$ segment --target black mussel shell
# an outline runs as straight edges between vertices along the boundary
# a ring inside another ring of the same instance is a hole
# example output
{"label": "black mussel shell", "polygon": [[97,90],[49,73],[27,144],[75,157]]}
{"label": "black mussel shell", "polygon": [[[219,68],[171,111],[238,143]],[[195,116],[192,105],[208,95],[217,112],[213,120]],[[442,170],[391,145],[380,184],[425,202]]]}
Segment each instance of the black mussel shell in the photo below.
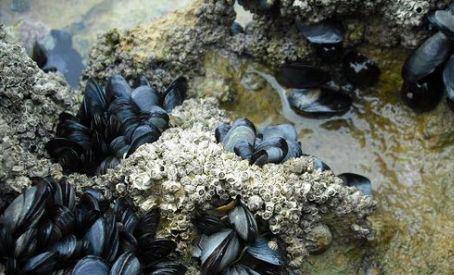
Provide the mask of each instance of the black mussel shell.
{"label": "black mussel shell", "polygon": [[175,250],[176,246],[175,242],[168,240],[160,239],[156,239],[150,234],[145,234],[137,239],[139,248],[139,252],[138,256],[141,262],[144,267],[148,267],[148,266],[164,259],[171,253]]}
{"label": "black mussel shell", "polygon": [[368,87],[374,85],[378,82],[380,74],[380,70],[376,62],[359,53],[356,51],[351,51],[344,57],[343,66],[343,71],[347,79],[353,84],[360,87]]}
{"label": "black mussel shell", "polygon": [[282,255],[279,250],[276,250],[270,247],[266,238],[262,237],[258,237],[256,241],[251,245],[248,246],[246,252],[253,257],[266,263],[272,265],[277,266],[281,266],[285,265],[285,261]]}
{"label": "black mussel shell", "polygon": [[187,91],[188,87],[187,80],[185,77],[179,77],[171,84],[165,92],[165,95],[163,103],[163,107],[167,112],[171,112],[175,107],[181,105],[186,98],[187,96]]}
{"label": "black mussel shell", "polygon": [[297,158],[303,156],[303,151],[302,153],[301,145],[299,141],[286,140],[288,149],[288,151],[285,157],[282,161],[283,162],[293,158]]}
{"label": "black mussel shell", "polygon": [[250,243],[255,242],[257,237],[258,231],[257,223],[254,216],[244,204],[241,203],[235,207],[229,214],[229,218],[230,222],[234,227],[238,235],[244,240]]}
{"label": "black mussel shell", "polygon": [[18,241],[13,238],[13,236],[9,230],[7,230],[4,226],[0,227],[0,257],[4,257],[12,255],[11,254],[11,252],[15,250],[15,242],[17,242]]}
{"label": "black mussel shell", "polygon": [[260,275],[260,273],[245,265],[240,264],[236,264],[228,268],[223,274],[226,275]]}
{"label": "black mussel shell", "polygon": [[238,4],[244,7],[245,9],[253,11],[258,11],[267,12],[277,6],[278,1],[272,0],[238,0]]}
{"label": "black mussel shell", "polygon": [[241,140],[237,142],[234,147],[234,153],[243,159],[248,160],[250,160],[253,154],[254,150],[254,149],[253,145],[248,142],[244,140]]}
{"label": "black mussel shell", "polygon": [[444,68],[443,73],[443,80],[446,91],[447,92],[448,100],[453,101],[454,101],[454,55],[452,55],[449,59]]}
{"label": "black mussel shell", "polygon": [[83,158],[84,149],[78,143],[62,138],[56,138],[49,141],[46,145],[46,149],[50,156],[53,160],[58,162],[63,168],[65,172],[76,172],[80,170],[83,166],[84,156]]}
{"label": "black mussel shell", "polygon": [[103,89],[92,79],[89,79],[86,84],[84,95],[83,104],[82,102],[81,108],[79,112],[79,116],[82,120],[88,124],[92,118],[97,119],[105,112],[108,106],[106,96]]}
{"label": "black mussel shell", "polygon": [[[18,259],[34,255],[35,250],[37,247],[37,238],[36,240],[37,230],[34,228],[30,228],[26,231],[16,239],[16,243],[14,253],[14,257]],[[0,241],[4,241],[1,238],[0,239]]]}
{"label": "black mussel shell", "polygon": [[31,58],[36,62],[39,68],[44,68],[47,63],[48,60],[47,53],[46,49],[39,43],[36,41],[35,41],[32,48]]}
{"label": "black mussel shell", "polygon": [[154,106],[150,108],[148,112],[142,113],[142,115],[147,124],[152,124],[155,126],[162,132],[168,128],[169,124],[169,116],[165,110],[158,106]]}
{"label": "black mussel shell", "polygon": [[160,216],[160,212],[159,208],[154,208],[140,217],[137,225],[135,229],[134,234],[136,236],[141,236],[147,234],[153,237],[153,239],[155,235],[159,224]]}
{"label": "black mussel shell", "polygon": [[6,230],[12,234],[21,234],[27,230],[27,228],[32,227],[38,223],[44,213],[47,197],[48,199],[48,191],[45,184],[39,184],[29,188],[15,199],[6,209],[0,218],[0,223]]}
{"label": "black mussel shell", "polygon": [[56,253],[54,252],[45,252],[28,259],[25,263],[22,269],[23,272],[27,274],[50,274],[54,269],[58,262],[58,258]]}
{"label": "black mussel shell", "polygon": [[317,56],[323,61],[327,63],[334,63],[338,61],[341,57],[343,53],[343,50],[342,43],[338,43],[340,44],[327,44],[315,45],[315,48]]}
{"label": "black mussel shell", "polygon": [[403,66],[402,75],[405,81],[412,83],[416,83],[432,73],[446,60],[453,45],[453,44],[446,35],[441,32],[438,32],[429,38],[410,55]]}
{"label": "black mussel shell", "polygon": [[137,240],[134,235],[128,232],[125,228],[121,228],[119,232],[119,237],[120,247],[121,251],[124,251],[136,252],[138,248],[138,244]]}
{"label": "black mussel shell", "polygon": [[113,156],[109,156],[105,158],[98,167],[97,170],[97,174],[101,175],[107,173],[108,170],[110,169],[114,169],[122,162],[117,157]]}
{"label": "black mussel shell", "polygon": [[113,154],[119,159],[123,159],[127,154],[130,148],[130,146],[124,136],[119,136],[113,140],[112,141],[109,146]]}
{"label": "black mussel shell", "polygon": [[318,158],[317,157],[313,157],[313,160],[314,170],[316,170],[320,172],[327,171],[331,170],[331,168],[324,162]]}
{"label": "black mussel shell", "polygon": [[85,257],[78,261],[73,270],[71,274],[74,275],[88,275],[86,274],[95,275],[108,275],[109,273],[109,268],[106,264],[102,258],[96,256],[90,255]]}
{"label": "black mussel shell", "polygon": [[138,122],[138,114],[140,110],[129,98],[125,98],[121,97],[116,99],[111,103],[109,107],[108,112],[116,117],[123,127],[127,127],[127,126],[136,122]]}
{"label": "black mussel shell", "polygon": [[84,237],[84,239],[87,243],[87,249],[89,254],[92,255],[101,256],[109,262],[112,262],[115,258],[117,254],[119,246],[118,229],[113,215],[108,214],[104,217],[100,217],[91,227],[87,232]]}
{"label": "black mussel shell", "polygon": [[364,194],[367,195],[372,196],[372,185],[371,181],[367,178],[363,176],[357,174],[349,173],[344,173],[337,176],[342,179],[345,185],[353,187],[355,187],[359,190]]}
{"label": "black mussel shell", "polygon": [[150,86],[140,86],[132,91],[131,96],[132,101],[138,106],[140,110],[146,112],[150,111],[153,106],[157,106],[159,105],[161,101],[160,94]]}
{"label": "black mussel shell", "polygon": [[112,102],[116,99],[120,98],[129,99],[131,94],[131,89],[129,85],[125,79],[120,75],[114,75],[108,79],[106,87],[106,97],[107,101],[109,104]]}
{"label": "black mussel shell", "polygon": [[452,100],[449,98],[447,98],[447,104],[449,108],[453,111],[454,111],[454,100]]}
{"label": "black mussel shell", "polygon": [[38,239],[38,244],[39,248],[43,249],[52,245],[62,238],[63,235],[60,228],[58,227],[53,223],[49,220],[46,220],[39,226],[37,235]]}
{"label": "black mussel shell", "polygon": [[452,11],[448,10],[438,10],[428,16],[428,19],[431,24],[440,31],[444,33],[446,35],[451,38],[454,38],[454,15]]}
{"label": "black mussel shell", "polygon": [[236,35],[242,33],[244,33],[244,29],[243,28],[239,23],[235,21],[235,22],[232,23],[230,30],[231,35]]}
{"label": "black mussel shell", "polygon": [[271,138],[264,140],[255,147],[255,151],[249,163],[261,166],[268,163],[279,163],[283,161],[286,157],[289,151],[288,144],[285,139],[277,137]]}
{"label": "black mussel shell", "polygon": [[151,124],[147,124],[149,125],[142,125],[136,128],[133,133],[131,139],[131,145],[128,154],[129,155],[135,152],[141,145],[154,142],[158,140],[160,136],[160,132],[159,129]]}
{"label": "black mussel shell", "polygon": [[186,273],[187,269],[184,265],[173,262],[161,262],[151,266],[146,270],[150,273],[147,274],[154,275],[181,275]]}
{"label": "black mussel shell", "polygon": [[323,118],[337,115],[341,115],[349,111],[352,104],[352,98],[345,94],[344,93],[325,88],[320,89],[313,89],[307,90],[303,89],[291,90],[288,95],[289,104],[294,111],[301,115],[314,118],[323,117]]}
{"label": "black mussel shell", "polygon": [[86,245],[84,241],[78,241],[75,235],[68,235],[68,236],[64,238],[58,242],[53,245],[50,250],[56,252],[59,257],[64,260],[69,260],[79,256],[81,256],[84,251]]}
{"label": "black mussel shell", "polygon": [[222,142],[229,131],[231,129],[231,125],[227,123],[222,123],[216,128],[215,133],[216,142],[218,143]]}
{"label": "black mussel shell", "polygon": [[428,112],[436,108],[442,98],[443,94],[443,83],[438,73],[433,73],[433,74],[415,83],[408,82],[404,82],[401,92],[401,96],[406,105],[413,109],[416,112],[422,113],[423,112]]}
{"label": "black mussel shell", "polygon": [[256,131],[255,127],[253,123],[247,119],[242,118],[235,121],[230,129],[225,136],[222,142],[224,146],[225,150],[233,152],[235,146],[238,142],[243,141],[247,142],[252,145],[256,144],[255,143],[256,135]]}
{"label": "black mussel shell", "polygon": [[58,205],[60,206],[55,206],[51,209],[49,209],[50,215],[50,217],[54,225],[58,227],[62,233],[62,235],[66,235],[70,233],[74,228],[76,220],[75,216],[71,210],[66,207],[62,205]]}
{"label": "black mussel shell", "polygon": [[338,44],[343,42],[344,38],[344,32],[343,28],[340,24],[333,22],[328,21],[312,24],[303,24],[297,20],[297,27],[300,32],[310,43],[317,44]]}
{"label": "black mussel shell", "polygon": [[290,64],[286,64],[281,67],[276,77],[277,81],[285,88],[299,89],[303,89],[314,88],[319,87],[330,80],[330,77],[328,73],[314,67],[300,63],[292,63]]}
{"label": "black mussel shell", "polygon": [[139,274],[141,269],[139,260],[130,252],[125,252],[117,258],[117,259],[112,266],[110,273],[112,275],[137,275]]}
{"label": "black mussel shell", "polygon": [[201,213],[203,214],[198,214],[194,219],[194,223],[196,227],[199,234],[202,235],[202,234],[207,235],[211,235],[220,231],[226,227],[226,224],[222,221],[220,217],[213,215],[212,215],[205,213]]}
{"label": "black mussel shell", "polygon": [[216,274],[220,273],[238,257],[240,250],[240,244],[235,230],[227,229],[207,237],[201,239],[199,246],[201,249],[201,261],[202,265],[201,274]]}
{"label": "black mussel shell", "polygon": [[130,233],[134,233],[136,227],[139,221],[139,218],[130,204],[128,203],[123,199],[117,199],[114,204],[113,210],[116,216],[116,220],[122,224],[124,229]]}

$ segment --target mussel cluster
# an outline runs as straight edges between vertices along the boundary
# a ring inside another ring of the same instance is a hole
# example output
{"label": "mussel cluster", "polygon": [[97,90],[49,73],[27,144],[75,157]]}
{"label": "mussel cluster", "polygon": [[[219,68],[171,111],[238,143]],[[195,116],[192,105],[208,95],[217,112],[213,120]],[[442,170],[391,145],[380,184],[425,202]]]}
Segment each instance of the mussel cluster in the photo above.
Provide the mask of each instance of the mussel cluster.
{"label": "mussel cluster", "polygon": [[91,175],[105,173],[108,169],[116,167],[122,159],[130,155],[141,145],[154,142],[159,139],[161,133],[169,127],[169,118],[168,113],[183,102],[186,96],[187,88],[187,80],[183,77],[177,78],[163,94],[156,91],[143,76],[140,80],[138,87],[132,89],[121,75],[115,75],[109,78],[105,88],[101,87],[93,80],[88,80],[85,90],[84,98],[76,117],[66,112],[60,115],[55,138],[49,141],[46,146],[48,152],[52,159],[60,163],[66,173],[79,172]]}
{"label": "mussel cluster", "polygon": [[262,166],[267,163],[282,163],[289,159],[302,156],[301,146],[297,139],[297,134],[295,128],[289,124],[284,124],[266,127],[258,134],[253,123],[247,119],[242,118],[235,121],[232,125],[225,123],[218,126],[215,131],[215,137],[217,142],[222,143],[226,151],[232,152],[244,159],[255,165]]}
{"label": "mussel cluster", "polygon": [[200,260],[201,266],[201,274],[248,274],[252,275],[257,274],[281,274],[285,267],[286,262],[277,242],[275,238],[264,225],[259,224],[255,217],[241,200],[238,198],[225,205],[200,213],[195,217],[194,222],[201,237],[194,250],[194,256]]}
{"label": "mussel cluster", "polygon": [[401,96],[406,104],[417,112],[425,112],[433,110],[443,98],[444,90],[447,92],[447,101],[450,108],[454,111],[454,55],[453,51],[454,45],[454,8],[451,6],[445,10],[438,10],[427,16],[431,26],[436,32],[426,40],[409,56],[404,65],[402,71],[402,75],[404,82],[401,92]]}
{"label": "mussel cluster", "polygon": [[[288,90],[287,96],[290,106],[294,111],[303,116],[315,118],[324,117],[330,117],[336,115],[341,115],[349,111],[352,104],[351,89],[343,89],[340,85],[334,84],[329,73],[318,68],[306,64],[302,62],[285,63],[278,71],[276,76],[278,83]],[[341,74],[351,87],[366,87],[374,85],[378,80],[380,75],[380,71],[376,63],[352,48],[344,50],[342,46],[344,39],[344,30],[340,23],[332,21],[326,21],[314,24],[304,24],[297,22],[297,27],[302,36],[312,45],[314,46],[317,54],[324,63],[334,63],[341,62]]]}
{"label": "mussel cluster", "polygon": [[173,256],[176,244],[168,240],[155,238],[160,216],[158,208],[139,216],[134,208],[123,199],[118,199],[112,202],[106,199],[102,192],[96,189],[87,189],[78,199],[73,186],[65,181],[57,182],[50,178],[34,178],[34,185],[15,198],[6,208],[0,216],[0,263],[5,266],[7,274],[60,274],[86,275],[119,274],[185,274],[186,268],[174,260]]}
{"label": "mussel cluster", "polygon": [[[255,125],[249,120],[245,118],[241,118],[236,120],[233,124],[223,123],[218,126],[215,130],[215,137],[217,142],[223,144],[225,150],[232,152],[243,159],[248,160],[250,164],[261,166],[268,163],[273,163],[277,164],[282,163],[292,158],[297,158],[303,156],[311,156],[302,152],[302,150],[295,127],[290,124],[271,125],[263,128],[261,132],[257,132]],[[357,188],[366,195],[372,195],[372,188],[370,180],[363,176],[352,173],[344,173],[338,175],[343,181],[346,186],[351,186]],[[332,170],[328,165],[317,157],[312,156],[313,160],[314,169],[320,172]]]}

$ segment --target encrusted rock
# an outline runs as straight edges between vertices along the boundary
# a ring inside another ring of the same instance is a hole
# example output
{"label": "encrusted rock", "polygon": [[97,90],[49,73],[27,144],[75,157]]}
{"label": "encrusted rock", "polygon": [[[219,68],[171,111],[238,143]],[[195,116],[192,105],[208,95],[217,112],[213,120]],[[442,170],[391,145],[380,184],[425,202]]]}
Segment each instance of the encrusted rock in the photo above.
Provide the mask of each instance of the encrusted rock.
{"label": "encrusted rock", "polygon": [[[312,169],[312,159],[308,157],[293,159],[279,165],[269,164],[263,167],[253,166],[231,153],[226,152],[214,139],[214,130],[220,121],[226,120],[225,113],[221,111],[213,98],[187,100],[181,107],[177,107],[172,114],[173,128],[168,129],[157,142],[140,147],[132,156],[122,162],[118,169],[112,170],[104,176],[88,180],[85,176],[73,175],[69,179],[80,187],[95,185],[123,196],[127,193],[141,209],[148,210],[157,206],[161,208],[164,227],[160,232],[162,236],[171,237],[179,242],[179,248],[189,256],[191,246],[195,233],[191,220],[195,209],[209,207],[214,198],[235,198],[238,194],[253,212],[269,222],[271,230],[282,238],[287,246],[287,252],[294,266],[298,266],[309,252],[307,246],[320,250],[326,248],[330,241],[329,235],[320,233],[321,223],[331,226],[353,236],[362,237],[373,232],[367,229],[366,218],[375,208],[375,204],[371,197],[364,196],[354,188],[346,187],[329,171],[321,173]],[[351,229],[355,226],[362,226],[359,233]],[[322,243],[315,247],[313,242]],[[324,240],[319,242],[318,236]],[[159,177],[151,176],[157,173]]]}
{"label": "encrusted rock", "polygon": [[49,174],[60,174],[58,166],[51,164],[49,160],[45,159],[44,145],[52,135],[54,123],[58,120],[58,115],[65,110],[69,110],[75,106],[73,95],[60,75],[43,73],[27,55],[24,49],[14,42],[5,31],[4,27],[0,24],[0,152],[0,181],[4,181],[8,184],[0,184],[0,193],[6,189],[14,189],[19,192],[28,182],[21,179],[25,176],[45,176]]}

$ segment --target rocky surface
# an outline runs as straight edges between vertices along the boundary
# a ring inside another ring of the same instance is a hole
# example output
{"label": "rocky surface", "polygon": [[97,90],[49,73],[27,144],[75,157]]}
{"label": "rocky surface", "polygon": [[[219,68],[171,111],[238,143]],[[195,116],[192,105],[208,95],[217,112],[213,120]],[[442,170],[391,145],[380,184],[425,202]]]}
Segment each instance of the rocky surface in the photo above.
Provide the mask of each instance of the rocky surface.
{"label": "rocky surface", "polygon": [[58,168],[45,158],[44,144],[53,134],[54,123],[58,120],[58,116],[62,111],[74,108],[74,95],[67,86],[60,75],[43,73],[30,58],[26,55],[25,50],[11,40],[0,24],[0,146],[1,150],[0,159],[0,181],[7,184],[0,184],[0,189],[13,189],[18,192],[27,182],[25,176],[45,176],[53,170]]}
{"label": "rocky surface", "polygon": [[[205,55],[214,50],[224,49],[239,56],[251,57],[256,61],[273,67],[289,60],[309,59],[313,50],[301,36],[294,25],[296,19],[311,22],[335,17],[344,23],[347,31],[345,44],[348,45],[366,42],[383,47],[399,45],[415,46],[427,34],[422,26],[424,18],[428,11],[438,5],[442,6],[444,1],[337,1],[295,1],[291,0],[283,1],[278,12],[258,12],[246,27],[245,32],[232,36],[229,29],[236,16],[232,0],[197,0],[185,11],[177,12],[172,15],[146,25],[142,25],[125,32],[113,30],[102,36],[90,55],[90,59],[85,77],[104,78],[116,71],[132,79],[142,73],[151,78],[153,83],[167,84],[177,75],[203,76],[209,73],[202,68]],[[222,92],[218,94],[208,93],[222,100],[228,100],[233,97]],[[205,91],[197,92],[199,96],[207,95]]]}
{"label": "rocky surface", "polygon": [[163,226],[160,234],[166,237],[173,237],[179,244],[179,248],[189,257],[195,234],[194,227],[191,222],[195,210],[207,207],[214,198],[229,199],[240,195],[252,211],[270,223],[270,229],[281,237],[286,244],[289,258],[292,266],[299,267],[310,251],[325,250],[331,242],[332,236],[329,227],[334,228],[337,236],[362,239],[373,238],[373,234],[368,227],[366,217],[372,213],[375,208],[375,203],[371,197],[365,197],[357,189],[343,186],[341,180],[328,171],[323,173],[313,170],[312,159],[305,157],[291,160],[279,165],[270,164],[263,167],[251,166],[232,153],[227,152],[215,142],[214,130],[220,121],[225,121],[226,117],[213,98],[198,100],[190,99],[172,113],[171,121],[174,127],[164,132],[157,142],[145,145],[123,162],[119,168],[105,175],[91,180],[82,175],[72,175],[69,180],[80,188],[90,186],[103,187],[106,194],[131,197],[141,209],[148,210],[157,206],[162,210]]}

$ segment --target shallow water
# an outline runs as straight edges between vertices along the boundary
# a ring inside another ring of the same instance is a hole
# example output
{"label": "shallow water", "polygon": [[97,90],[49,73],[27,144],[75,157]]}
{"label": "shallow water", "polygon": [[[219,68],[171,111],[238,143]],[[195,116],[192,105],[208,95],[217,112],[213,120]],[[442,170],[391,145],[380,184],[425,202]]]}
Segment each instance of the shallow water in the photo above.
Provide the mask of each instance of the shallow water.
{"label": "shallow water", "polygon": [[[261,126],[291,121],[297,127],[304,152],[320,157],[337,173],[351,172],[363,174],[373,181],[374,196],[380,205],[377,213],[372,217],[373,225],[377,232],[377,239],[369,244],[356,245],[339,242],[324,254],[311,257],[304,269],[312,274],[330,274],[337,273],[350,274],[361,269],[365,257],[379,261],[389,273],[420,273],[447,274],[453,271],[454,223],[454,113],[449,111],[444,103],[431,113],[418,115],[403,105],[399,97],[400,80],[400,68],[407,53],[399,50],[387,51],[363,49],[364,53],[378,60],[382,73],[378,86],[358,91],[353,109],[343,116],[320,120],[303,118],[282,108],[282,102],[276,90],[262,78],[256,75],[253,70],[272,75],[269,69],[248,60],[230,60],[217,54],[208,55],[205,63],[206,69],[215,72],[213,76],[224,80],[236,93],[236,101],[223,106],[232,112],[232,118],[247,117]],[[167,1],[163,0],[144,1],[134,0],[70,0],[60,1],[38,0],[13,0],[30,4],[29,9],[23,12],[11,11],[11,0],[0,0],[0,23],[6,23],[19,32],[27,46],[36,38],[42,38],[52,29],[65,29],[73,35],[74,46],[85,58],[97,35],[111,28],[127,29],[137,24],[149,22],[160,16],[188,5],[192,0]],[[246,14],[241,14],[241,23],[250,19]],[[245,82],[256,86],[254,90],[246,88]]]}
{"label": "shallow water", "polygon": [[[388,51],[361,49],[364,53],[378,61],[382,71],[380,82],[374,87],[356,91],[356,97],[352,110],[343,116],[326,119],[310,119],[302,117],[291,111],[272,85],[250,74],[256,71],[269,80],[274,79],[269,69],[247,61],[232,62],[226,58],[207,57],[206,66],[220,72],[233,83],[233,89],[238,92],[234,103],[227,103],[223,106],[232,112],[232,118],[247,117],[262,127],[269,124],[291,122],[296,126],[304,152],[317,156],[328,164],[336,174],[351,172],[367,176],[373,181],[374,196],[379,204],[379,209],[372,218],[374,227],[377,231],[377,240],[370,244],[357,247],[338,243],[330,250],[320,256],[311,257],[305,268],[315,274],[338,273],[350,274],[362,268],[362,262],[380,261],[387,271],[394,273],[430,273],[449,274],[452,270],[452,248],[454,244],[454,206],[452,198],[454,194],[454,142],[453,138],[454,115],[443,101],[434,112],[417,115],[401,102],[399,92],[401,84],[400,71],[407,53],[399,50]],[[249,90],[241,83],[255,83],[259,90]]]}
{"label": "shallow water", "polygon": [[[95,41],[97,36],[112,28],[127,29],[140,24],[150,22],[170,12],[186,7],[186,6],[194,0],[180,0],[176,1],[156,0],[149,1],[135,0],[61,0],[57,1],[53,0],[0,0],[0,23],[8,25],[14,25],[16,30],[20,31],[20,38],[24,41],[27,46],[31,46],[34,40],[42,38],[47,35],[50,29],[62,29],[68,31],[72,34],[75,48],[81,53],[83,57],[87,57],[90,49]],[[16,2],[15,6],[24,7],[22,12],[12,8]]]}

